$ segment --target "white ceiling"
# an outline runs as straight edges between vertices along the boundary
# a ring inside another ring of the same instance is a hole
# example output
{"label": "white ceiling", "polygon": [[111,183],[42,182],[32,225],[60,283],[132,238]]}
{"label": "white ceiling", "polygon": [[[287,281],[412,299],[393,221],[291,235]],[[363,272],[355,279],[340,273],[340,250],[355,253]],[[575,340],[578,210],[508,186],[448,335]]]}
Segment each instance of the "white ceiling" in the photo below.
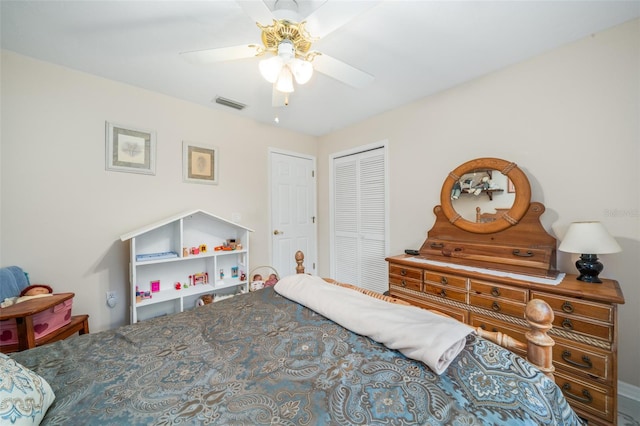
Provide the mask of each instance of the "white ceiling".
{"label": "white ceiling", "polygon": [[[260,42],[260,30],[237,0],[197,1],[13,1],[1,0],[1,48],[129,84],[306,134],[318,136],[451,87],[640,16],[640,1],[580,1],[568,0],[546,1],[367,1],[368,8],[347,23],[313,44],[313,48],[375,76],[375,81],[364,88],[357,89],[317,72],[305,86],[297,86],[287,107],[271,107],[272,86],[259,76],[258,57],[208,65],[195,65],[182,58],[181,52],[240,45]],[[299,0],[299,15],[306,16],[313,11],[333,7],[327,15],[338,21],[351,2],[341,0],[311,1]],[[241,112],[211,102],[217,95],[248,105]],[[274,0],[267,0],[268,7],[273,8]]]}

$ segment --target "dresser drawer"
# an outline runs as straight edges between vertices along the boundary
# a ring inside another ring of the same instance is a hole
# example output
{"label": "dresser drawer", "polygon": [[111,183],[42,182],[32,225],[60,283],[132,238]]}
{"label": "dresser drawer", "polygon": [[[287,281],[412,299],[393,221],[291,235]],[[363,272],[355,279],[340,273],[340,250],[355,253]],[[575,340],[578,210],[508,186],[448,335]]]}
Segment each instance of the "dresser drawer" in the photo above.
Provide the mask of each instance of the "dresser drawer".
{"label": "dresser drawer", "polygon": [[514,302],[509,300],[483,296],[471,293],[469,296],[469,305],[476,306],[495,312],[514,316],[518,318],[524,318],[525,303]]}
{"label": "dresser drawer", "polygon": [[417,291],[422,291],[422,284],[420,280],[418,280],[407,278],[390,275],[389,278],[389,282],[390,284]]}
{"label": "dresser drawer", "polygon": [[402,265],[395,264],[391,263],[389,266],[389,274],[404,278],[414,279],[420,281],[422,280],[422,270],[418,268],[409,267]]}
{"label": "dresser drawer", "polygon": [[497,299],[506,299],[526,304],[528,300],[528,290],[515,287],[504,286],[496,284],[474,280],[470,280],[470,292],[473,293],[489,297],[493,297]]}
{"label": "dresser drawer", "polygon": [[437,273],[429,271],[424,271],[424,279],[425,283],[437,284],[446,287],[453,287],[466,290],[467,288],[467,280],[466,278],[453,275]]}
{"label": "dresser drawer", "polygon": [[553,337],[555,344],[553,348],[553,362],[556,368],[562,369],[574,375],[578,375],[586,379],[596,379],[611,384],[613,376],[613,365],[611,352],[592,347],[588,345],[575,342],[556,337]]}
{"label": "dresser drawer", "polygon": [[461,290],[454,287],[450,287],[435,285],[428,283],[424,283],[424,291],[425,293],[441,297],[442,299],[446,299],[458,301],[467,304],[467,294],[466,290]]}
{"label": "dresser drawer", "polygon": [[572,315],[577,315],[588,318],[602,321],[612,323],[614,319],[614,311],[612,305],[604,304],[577,299],[559,296],[546,293],[532,291],[531,298],[537,298],[546,301],[554,311]]}
{"label": "dresser drawer", "polygon": [[414,299],[410,302],[417,306],[442,313],[464,323],[468,323],[468,317],[469,315],[467,310],[462,309],[450,306],[438,304],[429,300],[420,300],[418,301]]}
{"label": "dresser drawer", "polygon": [[593,322],[581,319],[581,318],[573,316],[565,315],[556,312],[552,327],[567,331],[571,331],[583,334],[611,342],[613,339],[613,326],[609,324]]}
{"label": "dresser drawer", "polygon": [[604,386],[599,386],[592,382],[587,383],[558,371],[554,373],[556,383],[559,387],[567,400],[572,407],[594,414],[610,422],[612,422],[616,413],[616,409],[611,389]]}

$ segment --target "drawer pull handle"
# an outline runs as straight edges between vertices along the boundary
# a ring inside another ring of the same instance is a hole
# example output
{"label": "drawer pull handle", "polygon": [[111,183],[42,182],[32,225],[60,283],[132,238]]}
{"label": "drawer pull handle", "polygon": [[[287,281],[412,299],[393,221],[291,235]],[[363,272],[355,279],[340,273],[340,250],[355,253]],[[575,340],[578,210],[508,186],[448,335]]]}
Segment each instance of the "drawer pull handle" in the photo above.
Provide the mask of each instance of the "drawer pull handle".
{"label": "drawer pull handle", "polygon": [[496,297],[500,296],[500,292],[498,288],[497,287],[493,287],[491,291],[491,295],[495,297]]}
{"label": "drawer pull handle", "polygon": [[493,311],[498,312],[501,310],[501,309],[500,305],[496,302],[495,301],[492,303],[492,307]]}
{"label": "drawer pull handle", "polygon": [[407,275],[407,271],[404,269],[403,268],[400,272],[400,273],[402,276],[406,276]]}
{"label": "drawer pull handle", "polygon": [[582,357],[582,362],[578,362],[570,359],[571,357],[571,352],[567,350],[564,350],[562,354],[562,359],[569,364],[580,368],[589,369],[593,368],[593,365],[588,356],[584,355]]}
{"label": "drawer pull handle", "polygon": [[431,248],[436,249],[440,249],[444,248],[444,244],[442,243],[431,243],[430,246]]}
{"label": "drawer pull handle", "polygon": [[563,392],[566,396],[570,398],[586,404],[590,404],[593,400],[593,398],[587,389],[582,389],[582,396],[577,395],[570,392],[571,388],[570,384],[565,382],[562,387]]}
{"label": "drawer pull handle", "polygon": [[570,302],[566,301],[565,301],[562,306],[561,308],[564,312],[569,313],[573,313],[574,311],[574,309]]}
{"label": "drawer pull handle", "polygon": [[446,285],[448,284],[448,281],[446,277],[441,277],[441,281],[440,279],[441,284]]}
{"label": "drawer pull handle", "polygon": [[439,294],[442,297],[446,297],[447,295],[446,296],[446,291],[443,289],[442,289]]}
{"label": "drawer pull handle", "polygon": [[570,319],[566,318],[562,321],[562,323],[561,324],[563,328],[569,330],[573,330],[573,325]]}
{"label": "drawer pull handle", "polygon": [[521,253],[520,250],[516,249],[512,251],[512,253],[514,256],[523,257],[532,257],[535,255],[530,251],[525,252],[527,253]]}
{"label": "drawer pull handle", "polygon": [[406,287],[406,285],[407,285],[405,280],[403,279],[401,282],[402,287]]}

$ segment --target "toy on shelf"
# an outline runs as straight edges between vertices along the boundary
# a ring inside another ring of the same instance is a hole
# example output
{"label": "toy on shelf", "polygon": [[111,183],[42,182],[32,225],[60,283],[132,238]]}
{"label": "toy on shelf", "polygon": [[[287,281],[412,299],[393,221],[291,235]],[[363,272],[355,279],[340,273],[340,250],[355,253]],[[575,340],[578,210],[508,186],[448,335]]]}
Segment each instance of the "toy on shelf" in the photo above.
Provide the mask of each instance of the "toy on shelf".
{"label": "toy on shelf", "polygon": [[146,299],[151,299],[152,297],[151,292],[149,291],[139,291],[138,287],[136,285],[136,303],[139,303]]}
{"label": "toy on shelf", "polygon": [[192,285],[203,284],[207,284],[209,281],[208,273],[207,272],[203,272],[201,273],[197,273],[189,276],[190,284]]}
{"label": "toy on shelf", "polygon": [[207,253],[207,245],[205,244],[200,244],[199,246],[195,246],[188,249],[187,248],[183,248],[183,257],[187,257],[189,254],[196,255]]}
{"label": "toy on shelf", "polygon": [[159,292],[160,290],[160,280],[153,280],[155,281],[151,281],[151,292]]}
{"label": "toy on shelf", "polygon": [[214,247],[214,251],[232,251],[238,249],[238,250],[242,249],[242,246],[237,239],[228,239],[221,244],[221,245]]}
{"label": "toy on shelf", "polygon": [[138,262],[155,261],[163,259],[177,258],[178,254],[175,252],[170,251],[170,252],[147,253],[141,254],[136,254],[136,261]]}

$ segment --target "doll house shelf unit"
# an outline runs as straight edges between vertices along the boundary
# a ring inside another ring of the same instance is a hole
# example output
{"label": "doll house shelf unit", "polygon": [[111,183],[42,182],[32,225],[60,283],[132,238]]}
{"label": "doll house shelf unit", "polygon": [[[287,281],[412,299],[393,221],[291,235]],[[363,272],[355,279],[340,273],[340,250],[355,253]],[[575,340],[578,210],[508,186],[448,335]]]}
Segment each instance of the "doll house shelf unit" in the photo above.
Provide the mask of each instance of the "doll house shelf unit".
{"label": "doll house shelf unit", "polygon": [[196,306],[200,297],[205,294],[213,294],[214,298],[248,291],[249,255],[249,234],[253,230],[224,219],[202,210],[195,210],[177,215],[139,229],[121,236],[121,242],[130,241],[130,272],[131,323],[162,315],[188,310]]}

